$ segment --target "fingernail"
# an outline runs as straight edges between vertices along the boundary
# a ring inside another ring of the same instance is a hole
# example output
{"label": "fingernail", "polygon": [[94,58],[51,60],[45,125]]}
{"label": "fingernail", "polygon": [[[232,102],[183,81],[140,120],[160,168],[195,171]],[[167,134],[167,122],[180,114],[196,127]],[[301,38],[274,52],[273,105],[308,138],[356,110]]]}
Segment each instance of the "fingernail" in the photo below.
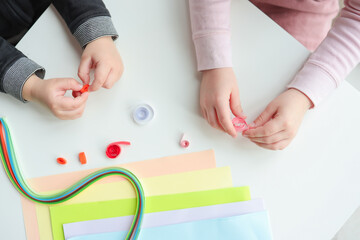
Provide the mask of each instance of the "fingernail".
{"label": "fingernail", "polygon": [[256,126],[256,124],[254,123],[252,123],[250,124],[249,125],[250,128],[255,128]]}

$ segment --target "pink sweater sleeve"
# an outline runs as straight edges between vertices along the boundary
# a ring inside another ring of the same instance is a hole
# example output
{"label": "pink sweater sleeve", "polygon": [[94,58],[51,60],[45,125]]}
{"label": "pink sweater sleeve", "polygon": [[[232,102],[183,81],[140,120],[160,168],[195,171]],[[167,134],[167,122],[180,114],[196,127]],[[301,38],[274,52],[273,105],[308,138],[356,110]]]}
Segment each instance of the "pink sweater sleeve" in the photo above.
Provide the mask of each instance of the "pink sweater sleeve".
{"label": "pink sweater sleeve", "polygon": [[231,0],[189,0],[191,23],[193,35],[193,39],[195,46],[197,58],[198,68],[199,71],[210,69],[225,67],[232,67],[231,46],[230,21],[230,10]]}
{"label": "pink sweater sleeve", "polygon": [[302,68],[295,77],[288,87],[298,89],[309,97],[315,106],[325,97],[335,89],[346,77],[350,72],[360,61],[360,0],[345,0],[345,6],[341,11],[340,16],[336,19],[332,28],[325,39],[313,54],[309,58]]}

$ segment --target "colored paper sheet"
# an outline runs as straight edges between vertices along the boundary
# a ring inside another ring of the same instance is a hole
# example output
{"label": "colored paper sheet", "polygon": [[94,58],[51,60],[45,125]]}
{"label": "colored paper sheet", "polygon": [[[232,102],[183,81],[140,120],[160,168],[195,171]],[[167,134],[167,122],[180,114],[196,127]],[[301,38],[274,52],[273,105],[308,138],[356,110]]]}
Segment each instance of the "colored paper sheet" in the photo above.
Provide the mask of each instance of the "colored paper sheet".
{"label": "colored paper sheet", "polygon": [[[199,170],[204,169],[215,168],[216,164],[214,152],[210,150],[192,153],[191,153],[148,160],[117,165],[131,170],[136,173],[138,177],[142,178],[158,176],[183,172]],[[50,176],[35,178],[28,180],[33,189],[39,192],[45,192],[61,190],[65,188],[84,177],[90,173],[100,169],[91,169],[93,170],[88,170],[73,172]],[[51,229],[46,229],[43,233],[39,232],[39,228],[36,215],[37,211],[35,203],[29,201],[28,199],[22,198],[23,212],[27,238],[29,240],[51,240],[52,238]],[[100,183],[119,181],[119,178],[115,176],[103,179]],[[43,205],[39,205],[39,208],[46,208],[42,211],[45,215],[50,220],[48,209],[48,207]]]}
{"label": "colored paper sheet", "polygon": [[[144,215],[142,229],[147,228],[163,226],[168,225],[209,219],[229,217],[255,212],[263,211],[265,210],[262,198],[253,200],[207,206],[194,208],[190,208],[170,211],[149,213]],[[65,239],[78,236],[120,231],[125,231],[129,229],[133,220],[133,216],[123,216],[125,217],[110,218],[63,224]]]}
{"label": "colored paper sheet", "polygon": [[[272,240],[272,235],[268,215],[266,211],[261,211],[232,217],[211,219],[184,223],[180,224],[169,225],[151,228],[143,228],[140,234],[140,239],[145,240],[169,240],[167,239],[176,240],[197,240],[201,239],[212,240],[232,240],[236,239],[245,240]],[[126,237],[127,231],[120,232],[115,232],[91,235],[87,235],[70,238],[67,240],[114,240],[123,239]]]}
{"label": "colored paper sheet", "polygon": [[[224,167],[220,168],[214,168],[196,171],[181,173],[150,178],[141,179],[141,181],[145,190],[146,196],[150,196],[200,191],[214,189],[232,187],[232,181],[231,172],[229,167]],[[124,181],[117,181],[119,182],[108,183],[95,185],[68,202],[62,204],[61,206],[79,203],[92,202],[97,202],[129,198],[135,198],[133,189],[129,183]],[[45,237],[52,235],[48,207],[43,205],[36,205],[40,234],[45,239],[50,239]]]}
{"label": "colored paper sheet", "polygon": [[[218,188],[231,187],[232,185],[232,177],[230,167],[222,167],[220,168],[216,168],[180,173],[149,178],[142,178],[140,179],[145,192],[146,196],[151,196],[167,194],[171,194],[204,190],[209,190]],[[70,205],[78,203],[107,201],[112,200],[128,198],[135,198],[135,193],[130,182],[122,181],[121,177],[117,179],[121,179],[121,181],[111,182],[113,183],[98,184],[88,189],[81,194],[66,202],[62,203],[62,205]]]}
{"label": "colored paper sheet", "polygon": [[[50,207],[51,222],[52,226],[54,240],[63,240],[64,237],[62,225],[66,223],[76,222],[99,219],[133,215],[136,203],[135,197],[131,199],[125,199],[102,202],[94,202],[61,206],[62,205]],[[205,206],[250,200],[250,192],[248,187],[236,187],[232,188],[227,188],[196,192],[165,195],[146,197],[146,203],[145,213],[158,212],[197,207]]]}
{"label": "colored paper sheet", "polygon": [[[116,165],[117,166],[125,168],[133,172],[138,178],[145,178],[170,174],[199,170],[216,167],[215,155],[212,149],[204,151],[160,158]],[[73,184],[73,183],[102,168],[73,172],[30,179],[29,184],[36,192],[47,192],[51,191],[62,190]],[[111,182],[120,180],[115,176],[114,176],[103,179],[101,183]]]}
{"label": "colored paper sheet", "polygon": [[49,206],[36,204],[36,211],[38,226],[40,236],[40,240],[50,239],[54,239],[52,237],[52,233],[51,220],[50,215]]}
{"label": "colored paper sheet", "polygon": [[25,226],[26,238],[32,240],[40,239],[40,236],[38,226],[37,215],[36,210],[35,203],[23,197],[21,197],[21,201],[23,212],[24,224]]}

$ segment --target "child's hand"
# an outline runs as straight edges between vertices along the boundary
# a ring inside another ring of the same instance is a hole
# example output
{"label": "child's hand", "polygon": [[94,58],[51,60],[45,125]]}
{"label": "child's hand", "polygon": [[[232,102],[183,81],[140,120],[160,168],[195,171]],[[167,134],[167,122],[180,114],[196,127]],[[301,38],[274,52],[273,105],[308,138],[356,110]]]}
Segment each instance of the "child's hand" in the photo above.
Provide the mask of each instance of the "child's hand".
{"label": "child's hand", "polygon": [[203,116],[209,123],[213,127],[224,131],[233,137],[236,137],[237,133],[232,123],[231,116],[231,111],[236,116],[245,118],[242,112],[243,112],[240,101],[239,92],[235,75],[232,68],[221,68],[217,69],[205,70],[203,73],[200,92],[200,103]]}
{"label": "child's hand", "polygon": [[45,80],[40,79],[36,75],[32,75],[25,83],[24,85],[22,94],[24,99],[30,101],[37,101],[47,106],[53,113],[57,117],[61,119],[75,119],[81,117],[83,113],[88,97],[88,93],[86,92],[75,98],[69,97],[64,96],[67,90],[72,90],[79,91],[82,87],[82,85],[74,79],[70,78],[61,78]]}
{"label": "child's hand", "polygon": [[78,77],[82,80],[84,84],[89,84],[90,80],[90,70],[95,68],[94,80],[89,88],[90,91],[95,91],[101,88],[101,87],[109,89],[113,86],[115,82],[119,80],[123,72],[124,67],[121,58],[115,45],[111,37],[107,35],[106,37],[102,37],[91,42],[86,46],[82,55],[81,60],[78,71]]}
{"label": "child's hand", "polygon": [[312,105],[311,100],[301,92],[295,89],[289,89],[280,95],[272,101],[255,121],[252,127],[254,128],[243,132],[243,136],[247,137],[256,144],[261,147],[273,150],[282,150],[290,143],[295,136],[305,114]]}

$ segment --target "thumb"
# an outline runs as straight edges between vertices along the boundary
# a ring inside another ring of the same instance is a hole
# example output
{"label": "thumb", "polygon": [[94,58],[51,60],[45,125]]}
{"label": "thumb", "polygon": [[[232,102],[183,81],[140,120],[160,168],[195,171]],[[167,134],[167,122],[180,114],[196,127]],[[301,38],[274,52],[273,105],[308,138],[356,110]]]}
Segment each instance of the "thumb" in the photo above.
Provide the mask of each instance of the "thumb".
{"label": "thumb", "polygon": [[237,89],[231,93],[230,98],[230,108],[232,112],[236,117],[240,117],[245,119],[246,117],[243,111],[240,100],[239,92]]}
{"label": "thumb", "polygon": [[66,90],[80,91],[82,88],[82,84],[79,83],[79,82],[72,78],[62,78],[64,79],[59,79],[61,80],[58,85],[61,89]]}
{"label": "thumb", "polygon": [[80,62],[80,64],[78,70],[78,75],[81,80],[84,84],[89,84],[90,82],[90,71],[92,67],[92,58],[90,57],[83,57]]}
{"label": "thumb", "polygon": [[269,121],[275,114],[277,110],[278,109],[272,106],[273,105],[268,105],[264,111],[258,116],[250,126],[251,127],[255,128],[263,125]]}

